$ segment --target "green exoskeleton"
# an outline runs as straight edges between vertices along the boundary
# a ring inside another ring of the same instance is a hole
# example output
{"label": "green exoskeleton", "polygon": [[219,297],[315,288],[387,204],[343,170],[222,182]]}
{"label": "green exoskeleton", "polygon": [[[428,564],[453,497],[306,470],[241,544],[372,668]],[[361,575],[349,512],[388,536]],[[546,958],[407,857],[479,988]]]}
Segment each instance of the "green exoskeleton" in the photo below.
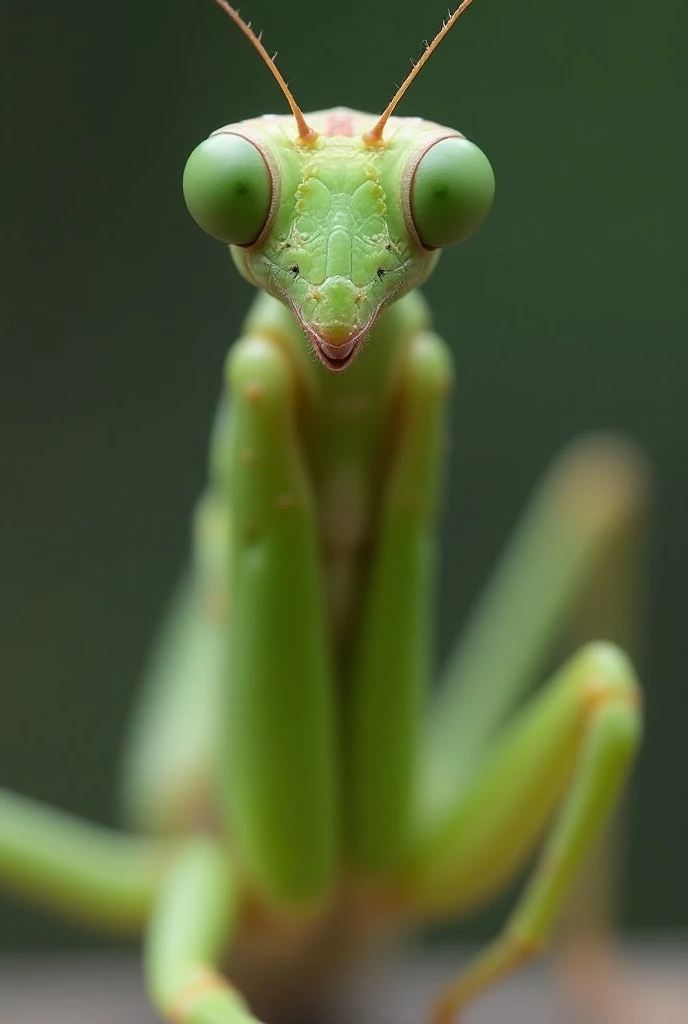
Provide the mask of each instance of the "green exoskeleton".
{"label": "green exoskeleton", "polygon": [[236,1024],[279,1019],[310,999],[341,966],[379,940],[423,923],[466,914],[504,888],[544,839],[542,854],[501,936],[440,995],[429,1015],[436,1024],[450,1024],[476,994],[543,946],[585,855],[611,813],[638,746],[641,726],[637,683],[627,657],[609,641],[586,644],[532,697],[526,698],[566,617],[594,590],[600,631],[611,627],[615,573],[632,541],[644,485],[634,453],[609,439],[583,442],[566,453],[546,477],[431,695],[436,517],[452,359],[419,292],[444,247],[463,240],[481,224],[493,202],[494,180],[488,159],[456,130],[417,118],[391,116],[413,77],[470,1],[453,13],[381,117],[339,108],[303,116],[259,40],[224,0],[216,0],[254,44],[279,81],[293,112],[226,125],[197,147],[183,173],[186,204],[202,228],[229,245],[238,270],[261,292],[227,360],[225,390],[211,442],[210,481],[196,511],[193,567],[180,586],[155,648],[129,744],[122,791],[136,836],[100,830],[7,793],[0,794],[0,880],[9,890],[98,926],[145,934],[145,974],[152,1001],[164,1019],[179,1024]]}

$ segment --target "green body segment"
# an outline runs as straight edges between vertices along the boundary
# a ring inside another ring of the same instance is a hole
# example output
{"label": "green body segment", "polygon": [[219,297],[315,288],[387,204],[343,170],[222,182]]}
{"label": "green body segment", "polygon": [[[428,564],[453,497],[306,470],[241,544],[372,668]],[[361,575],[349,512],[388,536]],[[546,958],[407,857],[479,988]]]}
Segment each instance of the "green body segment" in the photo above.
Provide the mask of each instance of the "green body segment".
{"label": "green body segment", "polygon": [[140,931],[150,911],[158,882],[164,871],[168,852],[165,844],[137,838],[86,823],[33,801],[2,790],[0,794],[0,884],[34,902],[76,919],[111,931],[135,934]]}
{"label": "green body segment", "polygon": [[275,900],[298,905],[318,900],[331,886],[337,864],[347,860],[359,870],[377,873],[400,858],[410,818],[419,726],[431,661],[430,594],[433,584],[434,523],[443,405],[450,374],[448,355],[439,339],[424,330],[428,312],[415,292],[380,316],[366,350],[344,377],[336,377],[304,355],[302,338],[284,307],[268,297],[260,300],[247,321],[247,333],[230,357],[228,400],[232,409],[214,443],[216,502],[226,489],[231,516],[229,545],[228,652],[223,718],[226,724],[223,773],[228,823],[248,873]]}
{"label": "green body segment", "polygon": [[[583,619],[571,641],[597,634],[627,645],[636,634],[637,564],[648,497],[648,470],[635,448],[617,438],[594,434],[571,445],[558,458],[536,490],[509,545],[451,651],[424,728],[418,800],[428,829],[457,799],[500,726],[518,709],[546,668],[557,639]],[[617,586],[610,587],[610,581],[623,581],[623,596]]]}
{"label": "green body segment", "polygon": [[355,864],[367,872],[383,873],[395,867],[409,839],[412,811],[411,803],[417,771],[418,740],[432,668],[436,525],[441,455],[443,449],[445,400],[452,374],[447,348],[435,334],[425,330],[414,335],[400,361],[392,411],[395,428],[377,521],[377,538],[366,587],[360,600],[361,613],[350,680],[349,745],[347,767],[352,818],[350,842]]}
{"label": "green body segment", "polygon": [[536,867],[501,934],[442,993],[433,1019],[438,1024],[450,1024],[480,992],[539,951],[547,940],[576,877],[599,836],[625,782],[643,732],[639,690],[629,660],[612,644],[591,644],[570,660],[505,733],[471,787],[453,823],[454,836],[446,835],[423,860],[420,874],[416,873],[417,895],[423,905],[466,910],[475,900],[484,901],[506,881],[529,854],[547,819],[555,818]]}
{"label": "green body segment", "polygon": [[216,841],[197,836],[182,843],[171,861],[158,893],[146,932],[145,975],[156,1008],[169,1019],[180,1019],[186,1024],[249,1024],[254,1020],[240,995],[222,980],[216,968],[231,939],[237,913],[237,886],[224,849]]}
{"label": "green body segment", "polygon": [[[210,509],[200,509],[203,514],[196,516],[197,560],[195,571],[186,573],[176,590],[153,647],[141,684],[141,697],[125,741],[124,769],[120,785],[120,797],[126,821],[136,829],[157,834],[174,834],[185,830],[191,822],[206,819],[212,795],[209,780],[216,774],[221,737],[217,709],[221,694],[225,633],[212,606],[212,589],[217,574],[216,563],[221,556],[214,523],[208,522]],[[204,566],[209,558],[211,579],[206,581]]]}
{"label": "green body segment", "polygon": [[[572,863],[578,864],[598,830],[627,769],[639,738],[638,690],[633,671],[625,656],[610,644],[589,645],[567,662],[533,700],[486,746],[483,759],[463,793],[457,789],[455,805],[434,830],[427,830],[413,855],[411,872],[418,880],[420,899],[440,910],[463,911],[483,903],[507,883],[529,855],[567,789],[571,788],[570,806],[554,833],[556,845],[561,846],[561,835],[576,831],[576,843],[564,842]],[[613,718],[609,764],[586,767],[600,727],[606,734],[609,715]],[[581,797],[575,795],[581,786],[591,805],[590,815],[578,821]],[[615,737],[616,721],[630,723],[622,726],[618,750]]]}
{"label": "green body segment", "polygon": [[276,899],[299,903],[323,896],[334,877],[337,815],[335,726],[331,652],[327,648],[312,494],[296,435],[295,389],[285,356],[271,341],[256,334],[243,339],[230,356],[229,375],[233,403],[228,451],[231,500],[228,651],[223,715],[226,725],[224,788],[229,802],[229,817],[242,859],[263,890]]}

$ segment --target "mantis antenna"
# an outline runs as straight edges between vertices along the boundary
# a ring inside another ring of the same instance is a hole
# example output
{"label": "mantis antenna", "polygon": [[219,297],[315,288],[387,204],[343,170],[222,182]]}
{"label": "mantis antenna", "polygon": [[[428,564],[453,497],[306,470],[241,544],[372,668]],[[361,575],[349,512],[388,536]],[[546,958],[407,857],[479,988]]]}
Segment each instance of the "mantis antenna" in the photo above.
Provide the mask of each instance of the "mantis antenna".
{"label": "mantis antenna", "polygon": [[250,25],[242,19],[238,12],[225,0],[214,0],[235,23],[249,40],[255,48],[276,79],[290,107],[297,125],[299,138],[302,143],[312,143],[317,137],[315,130],[308,125],[302,112],[295,100],[287,84],[272,58],[268,54],[261,40],[260,36],[255,34]]}
{"label": "mantis antenna", "polygon": [[382,135],[387,122],[401,99],[421,69],[460,16],[473,0],[462,0],[459,6],[442,26],[432,41],[426,44],[425,48],[418,61],[414,63],[410,72],[395,94],[387,107],[374,127],[364,134],[363,141],[370,145],[378,145],[382,140]]}

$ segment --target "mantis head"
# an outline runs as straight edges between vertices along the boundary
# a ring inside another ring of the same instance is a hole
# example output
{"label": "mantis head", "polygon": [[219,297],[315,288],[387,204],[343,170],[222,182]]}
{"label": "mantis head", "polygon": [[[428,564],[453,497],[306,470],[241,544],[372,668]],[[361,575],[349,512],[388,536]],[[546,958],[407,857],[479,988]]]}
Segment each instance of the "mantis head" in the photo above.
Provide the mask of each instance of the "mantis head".
{"label": "mantis head", "polygon": [[243,276],[290,307],[323,364],[330,370],[343,370],[355,356],[382,310],[428,278],[442,248],[468,237],[487,216],[494,194],[494,175],[485,154],[455,130],[416,118],[393,118],[391,113],[422,65],[470,0],[465,0],[427,48],[381,117],[338,108],[304,117],[262,43],[224,0],[216,0],[251,39],[277,78],[292,109],[292,116],[272,115],[228,125],[216,131],[193,151],[185,168],[183,186],[189,212],[205,231],[231,246],[232,255]]}

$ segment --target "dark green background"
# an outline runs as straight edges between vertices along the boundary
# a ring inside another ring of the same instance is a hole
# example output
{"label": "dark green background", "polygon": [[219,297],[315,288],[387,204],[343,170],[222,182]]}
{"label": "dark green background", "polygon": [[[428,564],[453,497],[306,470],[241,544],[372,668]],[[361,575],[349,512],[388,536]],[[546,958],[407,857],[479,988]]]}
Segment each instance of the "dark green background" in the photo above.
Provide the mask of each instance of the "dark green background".
{"label": "dark green background", "polygon": [[[178,0],[161,4],[35,1],[1,6],[2,111],[0,303],[1,462],[0,775],[2,783],[98,820],[113,820],[112,783],[121,728],[152,629],[185,556],[189,509],[203,482],[206,439],[224,355],[251,298],[222,247],[206,239],[186,215],[179,189],[184,158],[202,137],[223,123],[286,107],[267,69],[209,0]],[[443,650],[541,469],[563,444],[584,429],[612,426],[635,436],[649,453],[657,479],[644,676],[648,693],[648,738],[635,779],[626,880],[626,923],[640,928],[688,925],[688,679],[688,569],[685,378],[688,367],[685,295],[687,8],[680,0],[582,0],[575,4],[536,0],[477,0],[416,83],[400,111],[455,125],[480,144],[494,161],[499,196],[488,224],[470,244],[447,253],[426,289],[441,333],[455,340],[458,373],[442,599]],[[304,110],[339,104],[379,111],[445,12],[443,3],[356,0],[281,4],[245,0],[242,11],[263,29]],[[77,940],[77,934],[4,903],[0,907],[0,943],[9,946]]]}

